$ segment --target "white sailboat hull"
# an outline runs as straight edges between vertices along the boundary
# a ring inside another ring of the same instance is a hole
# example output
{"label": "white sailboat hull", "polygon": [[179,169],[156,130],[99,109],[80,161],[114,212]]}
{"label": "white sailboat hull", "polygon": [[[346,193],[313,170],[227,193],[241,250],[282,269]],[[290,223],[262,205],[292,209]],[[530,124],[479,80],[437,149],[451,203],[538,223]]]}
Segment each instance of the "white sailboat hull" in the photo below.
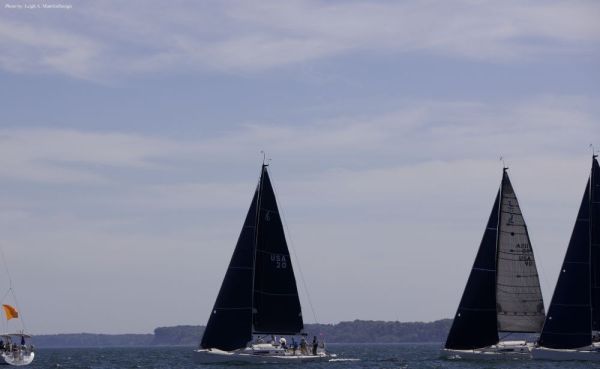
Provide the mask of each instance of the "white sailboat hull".
{"label": "white sailboat hull", "polygon": [[596,348],[567,349],[554,349],[543,347],[535,347],[532,351],[532,355],[533,359],[540,360],[567,361],[600,361],[600,351]]}
{"label": "white sailboat hull", "polygon": [[193,361],[198,364],[231,363],[239,362],[242,363],[287,363],[310,362],[315,362],[328,361],[336,356],[323,352],[318,352],[317,355],[302,355],[298,354],[294,355],[290,352],[283,351],[270,353],[264,353],[259,350],[254,350],[250,348],[233,351],[224,351],[217,349],[199,349],[193,351]]}
{"label": "white sailboat hull", "polygon": [[22,366],[29,365],[33,361],[35,356],[35,352],[30,351],[26,350],[16,350],[18,351],[4,352],[2,353],[2,357],[5,363],[10,365],[17,366]]}
{"label": "white sailboat hull", "polygon": [[531,359],[531,349],[533,348],[533,344],[525,341],[503,341],[495,345],[487,347],[470,350],[462,350],[442,349],[443,356],[444,356],[450,359],[462,359],[485,360],[499,360],[522,359]]}

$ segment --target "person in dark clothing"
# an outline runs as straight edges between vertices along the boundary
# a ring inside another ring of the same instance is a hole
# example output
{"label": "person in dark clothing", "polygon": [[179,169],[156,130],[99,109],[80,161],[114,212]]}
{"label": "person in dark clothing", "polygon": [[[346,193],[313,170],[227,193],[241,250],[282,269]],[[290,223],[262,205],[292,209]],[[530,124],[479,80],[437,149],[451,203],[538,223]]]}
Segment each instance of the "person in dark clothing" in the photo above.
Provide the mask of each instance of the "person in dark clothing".
{"label": "person in dark clothing", "polygon": [[318,343],[317,337],[315,335],[312,342],[312,353],[313,355],[317,355]]}

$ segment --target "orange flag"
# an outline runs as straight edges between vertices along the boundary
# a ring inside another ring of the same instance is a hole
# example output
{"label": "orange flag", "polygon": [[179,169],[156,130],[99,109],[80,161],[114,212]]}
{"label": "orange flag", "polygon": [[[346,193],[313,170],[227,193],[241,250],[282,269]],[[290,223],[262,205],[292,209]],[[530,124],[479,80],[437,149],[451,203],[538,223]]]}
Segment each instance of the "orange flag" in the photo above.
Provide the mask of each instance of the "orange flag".
{"label": "orange flag", "polygon": [[13,319],[14,318],[18,318],[19,315],[17,310],[12,306],[11,305],[3,304],[2,307],[5,313],[7,320]]}

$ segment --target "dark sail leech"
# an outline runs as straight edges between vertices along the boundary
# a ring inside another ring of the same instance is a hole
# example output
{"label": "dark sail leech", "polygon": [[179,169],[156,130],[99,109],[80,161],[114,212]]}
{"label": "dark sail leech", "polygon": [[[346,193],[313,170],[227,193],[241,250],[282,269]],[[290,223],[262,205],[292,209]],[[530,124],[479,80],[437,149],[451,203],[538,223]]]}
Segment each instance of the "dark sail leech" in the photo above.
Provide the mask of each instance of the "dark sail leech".
{"label": "dark sail leech", "polygon": [[496,246],[498,226],[499,204],[501,195],[499,190],[494,203],[478,252],[451,328],[445,345],[446,349],[465,350],[485,347],[495,344],[499,341],[497,325],[496,298],[495,294],[496,272]]}
{"label": "dark sail leech", "polygon": [[255,193],[224,279],[202,338],[201,348],[216,348],[227,351],[245,347],[252,338],[251,330],[252,312],[252,276],[254,252],[256,215],[258,196],[258,188]]}
{"label": "dark sail leech", "polygon": [[261,182],[261,196],[259,204],[257,227],[256,260],[254,282],[254,332],[265,334],[297,334],[303,330],[303,322],[300,303],[296,283],[282,223],[275,196],[266,166],[264,165]]}

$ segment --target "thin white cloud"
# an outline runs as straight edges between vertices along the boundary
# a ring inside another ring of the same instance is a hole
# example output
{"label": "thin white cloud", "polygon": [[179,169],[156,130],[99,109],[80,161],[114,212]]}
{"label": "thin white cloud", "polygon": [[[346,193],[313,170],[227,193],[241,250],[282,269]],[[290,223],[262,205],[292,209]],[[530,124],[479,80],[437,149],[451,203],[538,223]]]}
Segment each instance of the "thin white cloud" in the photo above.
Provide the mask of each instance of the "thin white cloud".
{"label": "thin white cloud", "polygon": [[9,71],[23,73],[37,73],[47,71],[55,71],[79,78],[87,78],[95,73],[99,67],[97,63],[103,55],[99,42],[88,37],[78,35],[71,30],[65,29],[59,25],[38,25],[12,20],[3,19],[0,23],[0,48],[4,51],[0,52],[0,67]]}
{"label": "thin white cloud", "polygon": [[273,1],[251,2],[240,1],[197,3],[174,1],[166,7],[162,3],[142,1],[78,3],[72,10],[59,13],[2,10],[0,66],[6,70],[20,72],[57,72],[75,77],[101,80],[119,75],[165,71],[191,71],[208,68],[234,72],[257,71],[357,52],[380,53],[405,53],[426,52],[461,58],[499,62],[533,60],[558,55],[587,56],[596,52],[600,41],[600,5],[594,1],[564,1],[536,2],[510,1],[498,2],[465,0],[448,2],[335,2],[298,0],[285,2]]}
{"label": "thin white cloud", "polygon": [[[108,181],[110,172],[107,168],[126,168],[133,171],[170,169],[175,161],[192,162],[204,171],[226,163],[237,162],[249,153],[264,149],[280,161],[290,160],[303,167],[313,162],[320,171],[330,168],[348,168],[361,163],[361,156],[378,162],[380,166],[393,166],[397,163],[420,162],[434,160],[464,160],[470,158],[508,156],[525,157],[551,153],[555,157],[572,155],[573,147],[585,148],[593,138],[589,136],[600,132],[595,117],[599,114],[593,100],[576,96],[540,96],[528,100],[502,104],[487,104],[475,102],[398,101],[398,109],[373,116],[343,117],[322,121],[291,124],[248,123],[219,136],[181,140],[145,136],[138,134],[90,132],[55,129],[0,129],[0,177],[53,182]],[[194,184],[184,183],[183,192],[194,188]]]}
{"label": "thin white cloud", "polygon": [[0,129],[0,176],[7,178],[57,183],[80,182],[101,182],[109,179],[101,175],[102,166],[111,167],[146,168],[154,166],[153,159],[159,157],[178,152],[179,148],[175,142],[132,134],[83,132],[74,130],[30,129]]}

